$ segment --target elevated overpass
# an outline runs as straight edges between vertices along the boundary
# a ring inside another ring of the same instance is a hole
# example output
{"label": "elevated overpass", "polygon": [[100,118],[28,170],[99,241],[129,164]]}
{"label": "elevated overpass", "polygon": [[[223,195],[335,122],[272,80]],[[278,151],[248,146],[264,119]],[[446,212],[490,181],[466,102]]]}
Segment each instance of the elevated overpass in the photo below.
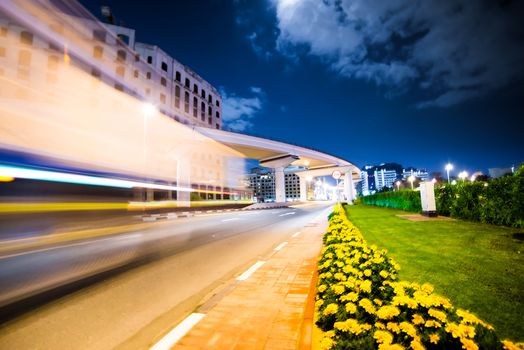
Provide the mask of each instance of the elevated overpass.
{"label": "elevated overpass", "polygon": [[275,196],[276,202],[286,202],[285,191],[284,168],[291,165],[301,167],[301,170],[294,173],[300,177],[300,201],[306,201],[306,182],[308,178],[331,175],[334,170],[339,170],[344,176],[344,193],[347,200],[351,203],[355,198],[354,182],[360,180],[360,171],[358,167],[348,161],[323,152],[274,140],[221,130],[199,127],[195,127],[196,131],[235,150],[248,158],[258,160],[261,166],[272,168],[275,172]]}

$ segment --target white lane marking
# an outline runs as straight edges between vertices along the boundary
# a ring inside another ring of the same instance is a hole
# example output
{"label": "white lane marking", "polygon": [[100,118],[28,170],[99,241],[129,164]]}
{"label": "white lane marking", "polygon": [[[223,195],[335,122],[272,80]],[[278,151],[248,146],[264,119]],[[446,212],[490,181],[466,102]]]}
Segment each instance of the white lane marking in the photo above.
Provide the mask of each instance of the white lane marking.
{"label": "white lane marking", "polygon": [[104,241],[108,241],[125,240],[133,238],[141,237],[141,234],[133,234],[127,235],[123,234],[125,235],[121,237],[113,237],[97,239],[75,243],[68,244],[49,247],[34,250],[30,250],[17,253],[7,254],[9,255],[0,256],[0,260],[5,259],[36,253],[39,253],[59,249],[85,245],[97,243]]}
{"label": "white lane marking", "polygon": [[244,281],[248,279],[253,273],[265,263],[265,261],[259,261],[254,264],[247,270],[241,275],[236,278],[236,280],[240,281]]}
{"label": "white lane marking", "polygon": [[281,214],[279,215],[280,217],[290,215],[293,215],[297,212],[291,212],[287,213]]}
{"label": "white lane marking", "polygon": [[199,313],[192,313],[165,336],[158,342],[149,349],[152,350],[168,350],[174,345],[186,334],[201,320],[205,317],[205,314]]}
{"label": "white lane marking", "polygon": [[296,238],[299,234],[300,236],[301,231],[299,231],[295,232],[292,236],[292,238]]}
{"label": "white lane marking", "polygon": [[288,244],[288,242],[284,242],[282,243],[275,248],[274,249],[275,251],[279,251]]}
{"label": "white lane marking", "polygon": [[220,221],[225,222],[231,221],[242,220],[239,218],[230,218],[228,219],[223,219]]}

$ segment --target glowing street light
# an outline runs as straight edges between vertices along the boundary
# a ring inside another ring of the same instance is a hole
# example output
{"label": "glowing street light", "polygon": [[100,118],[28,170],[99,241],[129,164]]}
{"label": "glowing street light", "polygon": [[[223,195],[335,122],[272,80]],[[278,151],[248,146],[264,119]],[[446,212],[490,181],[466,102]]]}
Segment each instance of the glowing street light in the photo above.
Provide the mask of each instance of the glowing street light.
{"label": "glowing street light", "polygon": [[465,180],[468,176],[468,173],[465,171],[463,171],[459,173],[458,176],[461,180]]}
{"label": "glowing street light", "polygon": [[434,178],[430,181],[435,185],[437,183],[437,179],[435,178]]}
{"label": "glowing street light", "polygon": [[411,175],[408,177],[408,181],[411,183],[411,187],[412,191],[414,189],[413,187],[413,183],[415,180],[415,176]]}
{"label": "glowing street light", "polygon": [[449,173],[452,169],[453,171],[453,165],[451,163],[447,163],[449,164],[446,164],[445,169],[447,173],[447,178],[449,184],[450,181]]}
{"label": "glowing street light", "polygon": [[397,191],[399,191],[399,189],[401,182],[400,181],[396,181],[396,183],[395,183],[397,186]]}

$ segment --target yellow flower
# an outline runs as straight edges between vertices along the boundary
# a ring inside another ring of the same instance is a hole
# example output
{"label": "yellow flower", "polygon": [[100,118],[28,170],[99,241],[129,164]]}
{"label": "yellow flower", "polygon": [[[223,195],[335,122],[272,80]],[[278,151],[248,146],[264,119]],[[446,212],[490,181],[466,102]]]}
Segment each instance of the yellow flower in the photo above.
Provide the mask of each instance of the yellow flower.
{"label": "yellow flower", "polygon": [[437,334],[431,334],[430,337],[430,342],[434,344],[437,344],[440,339],[439,335]]}
{"label": "yellow flower", "polygon": [[327,286],[323,284],[324,285],[321,285],[318,287],[318,291],[321,293],[325,291],[327,288]]}
{"label": "yellow flower", "polygon": [[376,322],[375,325],[376,328],[380,329],[384,329],[386,328],[384,324],[381,322]]}
{"label": "yellow flower", "polygon": [[415,336],[416,338],[417,334],[415,327],[410,323],[403,321],[405,322],[401,322],[399,326],[402,331],[410,336],[414,338]]}
{"label": "yellow flower", "polygon": [[364,275],[367,277],[371,276],[372,272],[370,269],[366,269],[364,272]]}
{"label": "yellow flower", "polygon": [[340,299],[343,301],[349,301],[356,302],[354,301],[358,300],[358,294],[354,292],[350,292],[350,293],[343,295]]}
{"label": "yellow flower", "polygon": [[382,319],[388,320],[400,314],[400,310],[395,306],[389,305],[384,306],[380,307],[376,313],[379,318]]}
{"label": "yellow flower", "polygon": [[350,302],[345,305],[346,312],[352,314],[356,313],[357,309],[357,306],[353,303]]}
{"label": "yellow flower", "polygon": [[446,314],[443,312],[439,310],[432,308],[428,310],[428,314],[433,317],[437,319],[442,322],[444,322],[446,319]]}
{"label": "yellow flower", "polygon": [[370,314],[374,314],[375,313],[375,309],[372,303],[369,299],[365,298],[364,298],[360,300],[358,304],[368,313]]}
{"label": "yellow flower", "polygon": [[418,314],[414,314],[412,320],[413,324],[418,325],[420,324],[424,324],[425,322],[424,318]]}
{"label": "yellow flower", "polygon": [[381,299],[376,298],[372,301],[377,305],[380,306],[384,303],[380,300]]}
{"label": "yellow flower", "polygon": [[426,320],[425,327],[430,328],[434,327],[435,328],[440,328],[441,326],[442,325],[438,322],[433,320],[428,320],[427,322]]}
{"label": "yellow flower", "polygon": [[398,344],[381,344],[378,346],[378,350],[403,350],[405,349],[402,345]]}
{"label": "yellow flower", "polygon": [[327,316],[330,315],[337,313],[338,309],[338,305],[334,303],[330,303],[332,304],[327,305],[323,312],[323,314]]}
{"label": "yellow flower", "polygon": [[395,333],[400,333],[400,328],[398,324],[393,322],[388,322],[386,326],[388,330],[389,330]]}
{"label": "yellow flower", "polygon": [[512,342],[509,340],[504,340],[502,342],[504,349],[509,350],[520,350],[524,349],[524,344],[522,343],[518,343],[516,344]]}
{"label": "yellow flower", "polygon": [[334,327],[336,329],[345,332],[349,332],[357,335],[371,328],[369,325],[363,324],[362,325],[355,319],[347,319],[346,321],[340,322],[335,322]]}
{"label": "yellow flower", "polygon": [[320,343],[320,348],[323,350],[328,350],[332,348],[336,343],[334,340],[328,337],[323,337]]}
{"label": "yellow flower", "polygon": [[382,278],[386,279],[389,275],[389,273],[387,271],[383,270],[381,270],[380,273],[379,273]]}
{"label": "yellow flower", "polygon": [[370,293],[371,291],[371,284],[372,284],[371,280],[365,280],[360,283],[360,289],[364,292]]}
{"label": "yellow flower", "polygon": [[378,331],[375,331],[373,336],[379,344],[391,344],[393,340],[393,336],[390,332],[381,330],[376,330]]}
{"label": "yellow flower", "polygon": [[425,350],[425,348],[419,341],[415,340],[412,340],[410,344],[412,350]]}
{"label": "yellow flower", "polygon": [[469,339],[461,338],[462,348],[468,350],[478,350],[479,348],[478,346],[473,340]]}
{"label": "yellow flower", "polygon": [[336,295],[340,295],[340,294],[344,293],[345,289],[344,285],[338,284],[334,285],[330,288],[333,290]]}
{"label": "yellow flower", "polygon": [[315,305],[317,309],[321,306],[323,305],[324,301],[325,300],[319,299],[321,300],[317,300],[315,303]]}

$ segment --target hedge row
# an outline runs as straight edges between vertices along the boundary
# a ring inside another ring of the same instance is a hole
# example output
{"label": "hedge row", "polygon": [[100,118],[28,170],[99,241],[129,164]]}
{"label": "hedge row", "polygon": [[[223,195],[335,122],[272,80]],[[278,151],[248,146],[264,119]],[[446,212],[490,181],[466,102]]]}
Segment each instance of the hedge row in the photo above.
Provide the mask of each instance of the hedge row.
{"label": "hedge row", "polygon": [[[493,224],[518,227],[524,227],[524,166],[521,166],[514,175],[495,179],[488,182],[475,182],[461,181],[454,185],[446,184],[435,189],[435,195],[437,210],[440,215]],[[373,195],[361,197],[361,202],[365,204],[395,208],[416,212],[421,212],[420,193],[414,191],[402,190],[402,191],[378,193]]]}
{"label": "hedge row", "polygon": [[368,246],[358,229],[349,222],[342,208],[337,208],[331,216],[328,230],[323,238],[325,246],[318,264],[319,278],[317,286],[316,305],[317,326],[323,331],[320,347],[325,350],[336,349],[451,349],[524,349],[523,344],[515,344],[509,341],[501,342],[492,327],[467,311],[454,308],[448,300],[433,293],[433,287],[428,284],[421,285],[398,280],[399,265],[387,256],[386,250],[380,250],[375,246]]}

